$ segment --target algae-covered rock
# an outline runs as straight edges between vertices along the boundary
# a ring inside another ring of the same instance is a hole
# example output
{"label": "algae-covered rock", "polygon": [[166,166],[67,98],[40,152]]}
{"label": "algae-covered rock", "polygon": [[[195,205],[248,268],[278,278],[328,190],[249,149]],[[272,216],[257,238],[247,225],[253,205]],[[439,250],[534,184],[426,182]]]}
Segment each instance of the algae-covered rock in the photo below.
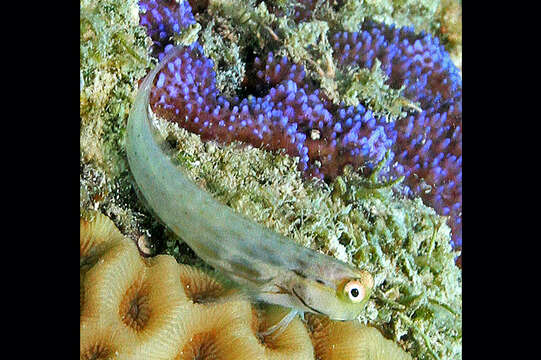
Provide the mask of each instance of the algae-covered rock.
{"label": "algae-covered rock", "polygon": [[122,230],[141,235],[146,231],[137,224],[141,219],[129,178],[129,172],[124,149],[124,133],[129,112],[136,95],[138,82],[146,73],[153,63],[148,51],[151,43],[143,27],[139,26],[139,12],[136,0],[121,1],[111,0],[90,1],[82,0],[80,4],[80,142],[80,210],[101,209],[106,213],[114,216],[115,220]]}

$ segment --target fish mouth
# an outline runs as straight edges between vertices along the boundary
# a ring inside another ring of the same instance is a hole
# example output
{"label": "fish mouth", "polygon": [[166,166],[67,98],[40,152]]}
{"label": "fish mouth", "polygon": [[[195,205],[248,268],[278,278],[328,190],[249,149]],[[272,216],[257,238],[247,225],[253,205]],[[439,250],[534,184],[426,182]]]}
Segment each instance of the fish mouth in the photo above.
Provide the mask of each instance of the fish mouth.
{"label": "fish mouth", "polygon": [[325,314],[318,310],[308,305],[297,293],[294,288],[295,287],[292,287],[292,291],[295,296],[300,300],[302,304],[311,310],[315,313],[322,314],[320,315],[325,315]]}

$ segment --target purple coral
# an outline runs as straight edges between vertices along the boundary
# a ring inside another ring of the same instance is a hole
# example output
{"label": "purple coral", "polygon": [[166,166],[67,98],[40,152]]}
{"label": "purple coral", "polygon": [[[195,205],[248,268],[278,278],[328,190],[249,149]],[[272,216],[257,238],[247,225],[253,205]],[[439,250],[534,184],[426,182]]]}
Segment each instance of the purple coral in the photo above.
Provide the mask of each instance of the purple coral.
{"label": "purple coral", "polygon": [[389,77],[390,86],[396,88],[405,87],[404,96],[410,100],[420,103],[421,111],[386,126],[387,131],[394,127],[397,136],[391,149],[395,155],[391,175],[397,176],[404,175],[406,184],[412,193],[420,196],[441,215],[449,216],[455,244],[461,247],[462,239],[461,223],[462,201],[462,85],[460,74],[438,39],[424,33],[416,34],[411,27],[400,28],[367,22],[360,33],[336,33],[333,38],[334,59],[342,66],[355,64],[361,67],[370,67],[376,57],[381,63],[381,68]]}
{"label": "purple coral", "polygon": [[[389,78],[389,85],[393,88],[405,87],[404,96],[410,100],[419,103],[422,111],[410,111],[411,115],[393,122],[377,117],[362,105],[355,106],[335,105],[318,88],[317,84],[307,77],[303,67],[292,63],[285,57],[276,57],[272,52],[261,58],[256,58],[247,71],[245,91],[254,95],[243,98],[226,98],[217,90],[212,61],[204,56],[201,46],[196,42],[192,46],[179,49],[158,75],[151,96],[151,105],[156,113],[207,139],[214,139],[222,142],[241,141],[273,150],[284,149],[288,154],[299,157],[299,167],[309,175],[330,179],[340,174],[347,163],[366,174],[390,151],[393,158],[387,174],[393,177],[404,175],[408,193],[420,196],[440,214],[448,216],[455,244],[461,247],[462,239],[461,222],[462,200],[462,112],[461,77],[438,39],[424,33],[416,34],[411,27],[400,28],[365,21],[360,32],[334,34],[330,39],[338,66],[356,65],[370,68],[376,58],[381,62],[381,68]],[[155,42],[157,54],[162,54],[170,46],[172,34],[194,22],[189,3],[185,1],[180,4],[153,0],[140,3],[148,16],[141,19]]]}
{"label": "purple coral", "polygon": [[179,33],[184,29],[196,23],[190,5],[187,0],[178,2],[174,0],[139,0],[140,16],[140,25],[145,26],[148,34],[153,39],[152,55],[161,59],[164,50],[166,46],[173,43],[172,36]]}
{"label": "purple coral", "polygon": [[[318,89],[312,90],[306,83],[302,89],[298,85],[304,81],[304,70],[291,63],[284,56],[276,61],[270,52],[265,62],[259,59],[254,60],[263,70],[256,71],[261,82],[270,87],[265,96],[252,96],[241,100],[237,98],[228,99],[221,95],[216,87],[212,61],[204,56],[201,47],[196,43],[190,47],[174,50],[178,53],[168,62],[157,76],[150,102],[156,113],[179,124],[190,131],[198,133],[205,139],[214,139],[222,142],[243,141],[257,147],[265,147],[272,150],[285,149],[287,153],[300,159],[300,169],[315,176],[336,175],[344,164],[351,162],[374,165],[383,158],[386,150],[392,144],[382,124],[375,119],[370,111],[366,111],[363,106],[340,108],[336,114],[330,112],[328,108],[332,107]],[[334,121],[333,116],[337,116],[343,121]],[[270,67],[266,62],[276,65]],[[317,139],[313,131],[318,133]]]}

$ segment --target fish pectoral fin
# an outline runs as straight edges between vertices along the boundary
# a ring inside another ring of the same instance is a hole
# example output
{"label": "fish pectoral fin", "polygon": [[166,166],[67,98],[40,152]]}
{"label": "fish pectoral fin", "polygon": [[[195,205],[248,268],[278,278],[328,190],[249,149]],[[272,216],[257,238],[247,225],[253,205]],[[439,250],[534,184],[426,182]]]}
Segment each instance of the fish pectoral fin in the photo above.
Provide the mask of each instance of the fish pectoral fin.
{"label": "fish pectoral fin", "polygon": [[272,334],[274,338],[275,337],[279,336],[287,327],[289,324],[294,318],[297,315],[298,311],[294,309],[291,309],[289,313],[284,316],[278,323],[274,325],[269,327],[268,329],[264,331],[259,333],[260,336],[264,337],[268,336]]}

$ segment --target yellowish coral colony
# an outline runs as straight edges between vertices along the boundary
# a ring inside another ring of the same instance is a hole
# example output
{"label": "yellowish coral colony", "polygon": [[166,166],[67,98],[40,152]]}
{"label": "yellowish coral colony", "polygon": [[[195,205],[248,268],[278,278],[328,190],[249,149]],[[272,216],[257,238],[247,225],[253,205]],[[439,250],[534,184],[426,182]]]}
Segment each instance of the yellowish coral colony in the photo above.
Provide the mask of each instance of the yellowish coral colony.
{"label": "yellowish coral colony", "polygon": [[217,359],[319,359],[412,359],[409,355],[393,342],[384,338],[377,329],[354,322],[337,322],[321,316],[309,314],[304,322],[299,318],[294,319],[283,332],[262,336],[264,331],[279,321],[287,313],[287,309],[277,306],[261,306],[251,303],[238,291],[209,273],[198,268],[177,263],[172,256],[162,255],[143,259],[133,241],[122,235],[109,218],[99,213],[84,214],[80,221],[80,359],[160,359],[190,360]]}

